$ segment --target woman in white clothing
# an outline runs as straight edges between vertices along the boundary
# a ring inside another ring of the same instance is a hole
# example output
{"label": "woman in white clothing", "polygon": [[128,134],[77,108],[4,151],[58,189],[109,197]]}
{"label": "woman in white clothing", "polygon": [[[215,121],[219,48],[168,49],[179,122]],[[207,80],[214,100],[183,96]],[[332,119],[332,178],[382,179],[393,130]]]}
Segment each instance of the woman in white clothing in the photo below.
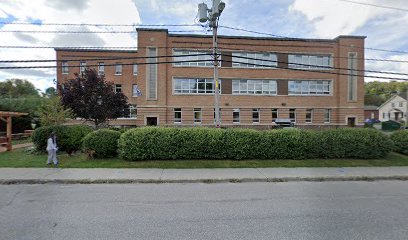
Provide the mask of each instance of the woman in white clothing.
{"label": "woman in white clothing", "polygon": [[56,141],[56,136],[55,132],[52,132],[49,137],[47,141],[47,146],[46,150],[48,151],[48,156],[47,165],[49,165],[53,162],[56,167],[58,166],[58,160],[56,156],[56,153],[58,149]]}

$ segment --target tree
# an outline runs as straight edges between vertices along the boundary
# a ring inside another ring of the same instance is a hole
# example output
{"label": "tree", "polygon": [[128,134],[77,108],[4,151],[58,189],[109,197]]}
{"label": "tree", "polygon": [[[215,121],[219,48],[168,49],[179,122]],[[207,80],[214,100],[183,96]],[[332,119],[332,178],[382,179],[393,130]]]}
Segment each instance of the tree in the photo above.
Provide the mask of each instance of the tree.
{"label": "tree", "polygon": [[104,76],[98,76],[96,70],[92,69],[86,69],[82,75],[76,74],[76,78],[66,81],[68,82],[63,83],[58,86],[61,97],[61,102],[65,107],[70,108],[76,116],[93,122],[97,128],[101,123],[105,123],[109,119],[114,119],[123,116],[124,109],[128,108],[127,97],[121,92],[114,93],[113,83],[105,81]]}
{"label": "tree", "polygon": [[39,118],[40,116],[41,125],[43,126],[62,125],[65,121],[67,118],[71,118],[73,117],[72,110],[68,108],[69,109],[65,109],[63,105],[61,104],[61,100],[60,96],[54,96],[50,98],[45,100],[44,101],[38,112]]}
{"label": "tree", "polygon": [[408,86],[408,82],[396,82],[398,81],[385,82],[373,81],[375,82],[371,82],[365,83],[365,104],[368,105],[374,105],[379,106],[392,96],[394,94],[402,93],[407,91]]}
{"label": "tree", "polygon": [[50,87],[46,89],[44,95],[46,97],[50,98],[57,95],[56,89],[54,87]]}
{"label": "tree", "polygon": [[30,96],[40,96],[38,91],[32,83],[26,80],[18,79],[7,79],[6,81],[2,82],[0,82],[0,98],[16,98]]}

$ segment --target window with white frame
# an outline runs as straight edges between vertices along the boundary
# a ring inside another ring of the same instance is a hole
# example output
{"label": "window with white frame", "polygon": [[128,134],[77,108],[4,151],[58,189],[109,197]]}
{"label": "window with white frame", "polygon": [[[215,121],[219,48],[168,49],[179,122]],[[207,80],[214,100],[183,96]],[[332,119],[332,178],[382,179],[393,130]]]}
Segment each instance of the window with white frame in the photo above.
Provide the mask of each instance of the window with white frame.
{"label": "window with white frame", "polygon": [[114,87],[114,92],[117,93],[122,92],[122,85],[120,84],[115,84]]}
{"label": "window with white frame", "polygon": [[277,65],[277,56],[275,53],[259,52],[233,52],[232,55],[232,67],[239,68],[265,68],[276,67]]}
{"label": "window with white frame", "polygon": [[260,110],[259,108],[255,108],[253,109],[252,110],[252,117],[253,123],[260,123]]}
{"label": "window with white frame", "polygon": [[331,55],[313,55],[293,54],[289,54],[288,57],[288,67],[290,68],[305,69],[331,69],[332,63],[332,59]]}
{"label": "window with white frame", "polygon": [[100,75],[104,75],[105,71],[105,66],[104,62],[99,62],[98,65],[98,74]]}
{"label": "window with white frame", "polygon": [[69,74],[69,72],[68,61],[63,61],[62,64],[62,74]]}
{"label": "window with white frame", "polygon": [[288,81],[288,94],[291,95],[330,95],[331,93],[331,81],[327,80],[290,80],[292,81]]}
{"label": "window with white frame", "polygon": [[174,123],[182,123],[182,113],[181,108],[174,108]]}
{"label": "window with white frame", "polygon": [[[219,108],[219,119],[221,123],[222,121],[222,110],[223,109]],[[214,107],[213,112],[214,124],[216,122],[215,115],[215,109]]]}
{"label": "window with white frame", "polygon": [[120,63],[116,63],[115,68],[115,75],[122,75],[122,64]]}
{"label": "window with white frame", "polygon": [[201,51],[179,50],[173,50],[173,62],[174,60],[173,66],[186,66],[195,67],[199,66],[206,67],[212,67],[213,65],[213,57],[211,52]]}
{"label": "window with white frame", "polygon": [[291,122],[296,122],[296,109],[289,109],[289,117]]}
{"label": "window with white frame", "polygon": [[274,109],[270,110],[272,111],[272,122],[275,122],[278,117],[278,109]]}
{"label": "window with white frame", "polygon": [[233,109],[233,123],[240,123],[240,109]]}
{"label": "window with white frame", "polygon": [[138,64],[133,64],[133,75],[137,75],[138,73]]}
{"label": "window with white frame", "polygon": [[308,123],[312,123],[313,115],[313,109],[306,109],[306,113],[305,122]]}
{"label": "window with white frame", "polygon": [[194,123],[197,124],[201,124],[202,120],[202,112],[201,108],[194,108]]}
{"label": "window with white frame", "polygon": [[324,123],[330,123],[331,121],[331,109],[325,109],[324,112]]}
{"label": "window with white frame", "polygon": [[[197,78],[175,78],[173,82],[173,93],[176,94],[212,94],[216,91],[214,89],[215,85],[213,79]],[[221,94],[221,80],[219,80],[219,84],[220,92]]]}
{"label": "window with white frame", "polygon": [[132,97],[137,97],[142,95],[140,90],[139,89],[137,84],[133,84],[132,87]]}
{"label": "window with white frame", "polygon": [[130,105],[129,107],[124,109],[124,113],[123,118],[137,118],[137,105]]}
{"label": "window with white frame", "polygon": [[399,107],[403,107],[403,102],[399,102]]}
{"label": "window with white frame", "polygon": [[246,80],[232,80],[232,92],[233,94],[254,95],[276,95],[277,93],[277,85],[276,80],[254,80],[250,79]]}
{"label": "window with white frame", "polygon": [[395,107],[395,103],[393,101],[391,104],[391,107]]}
{"label": "window with white frame", "polygon": [[80,64],[80,74],[84,73],[84,72],[86,68],[86,62],[85,61],[81,61]]}

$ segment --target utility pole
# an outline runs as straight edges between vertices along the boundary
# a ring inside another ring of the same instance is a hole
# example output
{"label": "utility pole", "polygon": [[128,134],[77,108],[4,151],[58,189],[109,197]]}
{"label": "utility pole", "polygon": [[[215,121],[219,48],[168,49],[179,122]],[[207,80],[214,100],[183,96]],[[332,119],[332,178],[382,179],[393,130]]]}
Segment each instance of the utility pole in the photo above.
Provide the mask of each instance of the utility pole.
{"label": "utility pole", "polygon": [[218,71],[219,63],[217,49],[217,34],[218,20],[221,14],[225,7],[225,3],[220,0],[212,0],[212,8],[208,9],[207,5],[204,3],[198,4],[198,9],[199,21],[203,23],[209,21],[209,25],[213,30],[213,46],[214,68],[214,81],[215,87],[214,85],[215,97],[215,124],[218,129],[221,124],[220,120],[219,101],[220,103],[219,96],[219,84]]}

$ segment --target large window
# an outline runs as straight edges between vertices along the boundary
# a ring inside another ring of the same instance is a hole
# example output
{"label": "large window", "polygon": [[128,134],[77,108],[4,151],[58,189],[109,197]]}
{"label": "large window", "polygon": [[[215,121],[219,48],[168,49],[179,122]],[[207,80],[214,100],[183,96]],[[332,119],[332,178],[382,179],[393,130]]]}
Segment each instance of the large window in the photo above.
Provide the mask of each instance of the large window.
{"label": "large window", "polygon": [[289,117],[291,121],[292,122],[296,122],[296,109],[289,109]]}
{"label": "large window", "polygon": [[356,68],[357,70],[357,64],[356,53],[349,53],[348,61],[348,65],[349,71],[348,69],[349,74],[348,79],[348,100],[351,101],[357,101],[357,73]]}
{"label": "large window", "polygon": [[122,64],[120,63],[116,63],[115,68],[115,75],[122,75]]}
{"label": "large window", "polygon": [[276,67],[277,65],[277,55],[273,53],[253,52],[233,52],[232,55],[232,62],[233,60],[232,66],[238,68],[265,68]]}
{"label": "large window", "polygon": [[233,123],[240,123],[240,109],[233,109]]}
{"label": "large window", "polygon": [[275,122],[278,117],[278,109],[272,109],[272,122]]}
{"label": "large window", "polygon": [[232,92],[233,94],[256,95],[276,95],[277,91],[277,85],[275,80],[233,80],[232,83]]}
{"label": "large window", "polygon": [[86,66],[86,62],[85,61],[81,61],[80,64],[80,74],[82,74],[85,70]]}
{"label": "large window", "polygon": [[305,122],[308,123],[312,123],[313,113],[313,109],[306,109],[306,115]]}
{"label": "large window", "polygon": [[252,115],[253,123],[260,123],[260,110],[259,108],[255,108],[253,109],[252,110]]}
{"label": "large window", "polygon": [[125,108],[124,111],[123,119],[124,118],[137,118],[137,106],[135,105],[130,105],[129,108]]}
{"label": "large window", "polygon": [[104,62],[99,62],[98,65],[98,74],[100,75],[104,75],[105,71],[105,67]]}
{"label": "large window", "polygon": [[69,73],[68,62],[69,61],[63,61],[62,64],[62,74],[68,74]]}
{"label": "large window", "polygon": [[[199,66],[206,67],[212,67],[213,65],[213,57],[210,52],[201,51],[179,50],[174,50],[173,53],[173,61],[175,61],[174,66],[190,66],[195,67]],[[209,55],[204,55],[204,54],[208,54]],[[193,56],[188,56],[191,55]]]}
{"label": "large window", "polygon": [[330,123],[331,119],[331,109],[325,109],[324,112],[324,122],[326,123]]}
{"label": "large window", "polygon": [[[191,79],[187,78],[176,78],[175,80],[174,78],[173,93],[176,94],[212,94],[215,92],[214,89],[215,85],[213,79],[195,78]],[[219,84],[220,90],[221,93],[221,80],[219,80],[220,86]]]}
{"label": "large window", "polygon": [[182,113],[181,108],[174,108],[174,123],[182,123]]}
{"label": "large window", "polygon": [[201,124],[202,120],[202,113],[201,108],[194,108],[194,123],[197,124]]}
{"label": "large window", "polygon": [[289,54],[288,56],[289,68],[306,69],[331,69],[332,63],[332,59],[330,55],[307,55],[293,54]]}
{"label": "large window", "polygon": [[296,80],[292,81],[288,81],[288,90],[289,88],[288,94],[291,95],[330,95],[331,93],[331,81],[323,80]]}

